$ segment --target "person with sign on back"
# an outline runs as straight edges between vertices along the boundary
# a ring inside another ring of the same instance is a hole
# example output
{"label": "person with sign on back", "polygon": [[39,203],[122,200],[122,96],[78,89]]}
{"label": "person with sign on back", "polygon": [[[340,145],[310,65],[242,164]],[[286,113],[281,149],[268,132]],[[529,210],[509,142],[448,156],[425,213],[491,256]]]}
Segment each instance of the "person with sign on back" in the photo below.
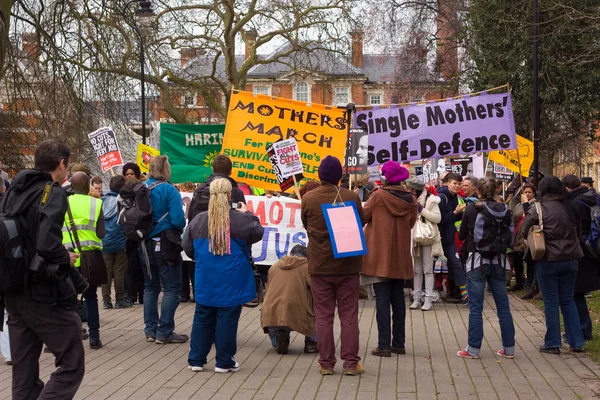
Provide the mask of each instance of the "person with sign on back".
{"label": "person with sign on back", "polygon": [[468,253],[466,265],[468,281],[469,313],[468,346],[457,353],[458,357],[475,359],[479,358],[483,337],[483,320],[482,315],[485,293],[486,281],[492,291],[499,321],[503,348],[497,351],[495,355],[508,358],[514,358],[515,344],[515,330],[505,283],[505,273],[506,267],[510,268],[506,260],[505,252],[513,244],[512,217],[507,205],[495,201],[496,183],[494,179],[481,179],[478,188],[479,202],[468,206],[464,213],[459,233],[460,240],[464,240],[464,246]]}
{"label": "person with sign on back", "polygon": [[341,322],[341,357],[344,361],[344,375],[358,375],[364,373],[364,368],[360,362],[359,349],[358,305],[360,287],[359,276],[362,266],[362,256],[357,256],[335,259],[328,229],[321,205],[330,204],[341,198],[341,202],[354,202],[358,211],[360,222],[364,221],[363,207],[357,194],[338,186],[343,174],[341,163],[336,157],[328,156],[322,160],[318,170],[321,186],[306,193],[302,198],[301,218],[309,239],[308,250],[308,261],[316,318],[316,327],[319,355],[319,372],[323,375],[332,375],[336,362],[333,329],[333,320],[337,303],[338,314]]}
{"label": "person with sign on back", "polygon": [[[159,344],[176,343],[184,343],[189,339],[188,335],[175,333],[175,313],[180,301],[181,282],[182,278],[181,237],[182,230],[185,226],[185,218],[182,206],[181,196],[175,187],[168,182],[171,175],[170,165],[167,156],[156,156],[151,159],[149,169],[148,178],[145,183],[150,191],[150,198],[152,210],[153,229],[145,239],[145,247],[148,253],[150,265],[143,269],[145,278],[144,307],[144,316],[146,341]],[[162,289],[163,295],[160,316],[158,310],[158,298]]]}
{"label": "person with sign on back", "polygon": [[[98,308],[97,286],[106,283],[106,266],[101,254],[102,244],[102,239],[105,235],[104,216],[102,210],[102,200],[96,198],[89,195],[90,189],[90,176],[82,172],[75,172],[71,179],[71,187],[74,194],[68,197],[69,205],[63,229],[63,245],[73,249],[82,256],[75,265],[89,282],[89,287],[84,293],[85,303],[88,315],[89,342],[91,349],[98,349],[103,346],[99,334],[100,322]],[[96,278],[95,272],[99,272],[100,277]]]}
{"label": "person with sign on back", "polygon": [[[35,151],[33,169],[21,171],[13,180],[11,187],[0,203],[2,225],[6,226],[7,216],[22,216],[18,238],[27,250],[22,254],[27,257],[13,258],[10,265],[19,269],[6,270],[7,264],[0,262],[4,278],[1,283],[5,306],[10,316],[9,327],[13,364],[12,373],[12,398],[16,400],[38,398],[58,398],[69,399],[74,397],[84,376],[85,368],[84,350],[81,339],[81,321],[76,309],[77,300],[73,282],[79,294],[88,287],[79,273],[71,267],[79,256],[62,246],[62,228],[68,204],[66,193],[59,185],[65,181],[71,152],[70,148],[61,141],[53,139],[42,142]],[[44,342],[56,357],[56,369],[45,384],[39,378],[39,359]],[[6,260],[7,230],[0,228],[2,259]],[[28,277],[28,289],[21,285],[10,288],[6,276],[12,276],[14,282],[22,282]],[[36,286],[51,287],[57,296],[35,296],[41,294],[51,294],[48,290],[36,293]],[[67,277],[61,274],[66,268],[69,272]]]}

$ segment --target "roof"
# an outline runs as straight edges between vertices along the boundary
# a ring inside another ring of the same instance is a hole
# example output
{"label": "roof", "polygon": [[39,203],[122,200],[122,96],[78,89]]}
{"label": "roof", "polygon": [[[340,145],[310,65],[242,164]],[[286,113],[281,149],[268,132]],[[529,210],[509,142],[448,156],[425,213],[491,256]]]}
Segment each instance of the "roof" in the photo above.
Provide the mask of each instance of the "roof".
{"label": "roof", "polygon": [[[255,64],[248,72],[248,79],[280,79],[292,73],[298,72],[323,74],[332,77],[344,77],[367,78],[367,83],[379,83],[405,81],[413,83],[418,82],[430,82],[435,80],[434,75],[429,69],[426,63],[420,62],[416,59],[410,60],[404,55],[386,54],[363,54],[363,68],[356,67],[352,64],[350,56],[344,55],[316,46],[310,51],[301,51],[295,52],[290,55],[284,55],[277,61],[266,64]],[[214,59],[214,55],[202,55],[192,58],[182,69],[181,76],[185,79],[196,79],[212,75]],[[225,56],[220,56],[216,61],[215,78],[226,80],[225,63]],[[291,45],[279,47],[275,52],[268,55],[258,55],[259,59],[269,59],[288,51]],[[236,55],[236,64],[239,69],[245,60],[245,55]]]}
{"label": "roof", "polygon": [[434,80],[433,74],[425,63],[414,60],[410,60],[403,56],[386,54],[365,54],[363,57],[363,69],[368,79],[366,83],[372,83],[395,82],[404,81],[413,83],[420,82],[430,82]]}

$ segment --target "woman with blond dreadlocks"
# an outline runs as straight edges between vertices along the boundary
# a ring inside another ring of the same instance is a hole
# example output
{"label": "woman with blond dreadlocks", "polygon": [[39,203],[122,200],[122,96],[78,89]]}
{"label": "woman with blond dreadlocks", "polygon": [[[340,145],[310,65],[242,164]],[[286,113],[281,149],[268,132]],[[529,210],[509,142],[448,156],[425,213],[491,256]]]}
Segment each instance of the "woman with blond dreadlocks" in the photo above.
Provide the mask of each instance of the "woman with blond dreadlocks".
{"label": "woman with blond dreadlocks", "polygon": [[190,258],[196,260],[194,293],[196,307],[191,336],[190,352],[188,357],[189,369],[195,372],[202,372],[214,339],[216,350],[216,359],[215,372],[222,373],[239,371],[239,365],[234,358],[237,348],[236,341],[238,322],[243,304],[256,298],[256,288],[251,263],[251,246],[263,238],[263,229],[258,218],[247,210],[245,203],[231,203],[232,185],[228,179],[219,178],[212,181],[209,188],[210,195],[208,211],[196,215],[187,228],[183,241],[183,249]]}

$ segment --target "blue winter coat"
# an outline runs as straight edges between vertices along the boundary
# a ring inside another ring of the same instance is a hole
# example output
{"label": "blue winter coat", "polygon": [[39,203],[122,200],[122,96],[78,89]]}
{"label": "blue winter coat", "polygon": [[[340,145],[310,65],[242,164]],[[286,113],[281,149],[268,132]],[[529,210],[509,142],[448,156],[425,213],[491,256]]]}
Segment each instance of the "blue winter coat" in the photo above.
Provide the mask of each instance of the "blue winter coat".
{"label": "blue winter coat", "polygon": [[111,191],[102,197],[102,211],[104,215],[104,220],[106,233],[102,241],[103,246],[102,251],[104,253],[115,253],[125,250],[126,237],[121,227],[118,223],[118,206],[117,199],[118,193],[117,193]]}
{"label": "blue winter coat", "polygon": [[258,218],[249,212],[242,213],[230,209],[231,254],[222,256],[214,255],[209,251],[208,240],[208,212],[203,212],[197,215],[187,227],[182,244],[184,250],[189,257],[196,260],[195,273],[195,299],[198,304],[214,307],[225,308],[239,306],[256,298],[256,288],[253,271],[249,259],[251,252],[251,245],[262,239],[264,230]]}
{"label": "blue winter coat", "polygon": [[[153,211],[153,220],[155,224],[154,228],[148,237],[157,237],[161,232],[171,228],[182,229],[185,227],[185,218],[182,203],[181,195],[174,186],[166,182],[152,189],[150,197]],[[153,178],[149,178],[144,182],[148,187],[158,180]],[[167,215],[163,218],[166,213]]]}
{"label": "blue winter coat", "polygon": [[454,212],[458,204],[458,195],[452,195],[447,187],[444,186],[438,189],[439,196],[441,201],[439,205],[441,216],[441,221],[438,225],[440,233],[442,245],[446,246],[454,243],[455,235],[457,231],[455,223],[462,219],[462,213],[455,215]]}

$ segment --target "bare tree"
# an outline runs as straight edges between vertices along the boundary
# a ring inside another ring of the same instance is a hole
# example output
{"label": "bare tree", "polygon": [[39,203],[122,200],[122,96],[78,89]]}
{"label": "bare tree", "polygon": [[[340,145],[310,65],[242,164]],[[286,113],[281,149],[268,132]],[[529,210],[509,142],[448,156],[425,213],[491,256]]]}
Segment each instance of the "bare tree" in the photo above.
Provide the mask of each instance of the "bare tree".
{"label": "bare tree", "polygon": [[[146,79],[156,94],[160,92],[163,108],[175,122],[185,122],[185,115],[179,108],[179,94],[182,89],[199,93],[209,107],[224,117],[231,89],[244,89],[249,71],[254,65],[275,63],[298,52],[308,52],[324,47],[332,51],[345,51],[348,47],[347,31],[355,24],[350,12],[357,0],[249,0],[206,0],[191,2],[183,0],[163,0],[154,2],[157,15],[153,26],[138,29],[145,44],[147,64]],[[138,52],[139,40],[132,10],[123,10],[125,2],[117,0],[54,1],[18,3],[13,12],[20,23],[34,27],[39,32],[41,47],[47,61],[66,70],[74,69],[88,75],[117,76],[140,79]],[[197,50],[198,62],[204,67],[191,73],[179,65],[176,52],[188,49]],[[247,50],[247,57],[240,59],[239,55],[242,44]],[[287,44],[285,51],[271,52],[279,45]],[[261,53],[270,51],[270,55],[262,56]],[[89,78],[89,83],[98,78]]]}

